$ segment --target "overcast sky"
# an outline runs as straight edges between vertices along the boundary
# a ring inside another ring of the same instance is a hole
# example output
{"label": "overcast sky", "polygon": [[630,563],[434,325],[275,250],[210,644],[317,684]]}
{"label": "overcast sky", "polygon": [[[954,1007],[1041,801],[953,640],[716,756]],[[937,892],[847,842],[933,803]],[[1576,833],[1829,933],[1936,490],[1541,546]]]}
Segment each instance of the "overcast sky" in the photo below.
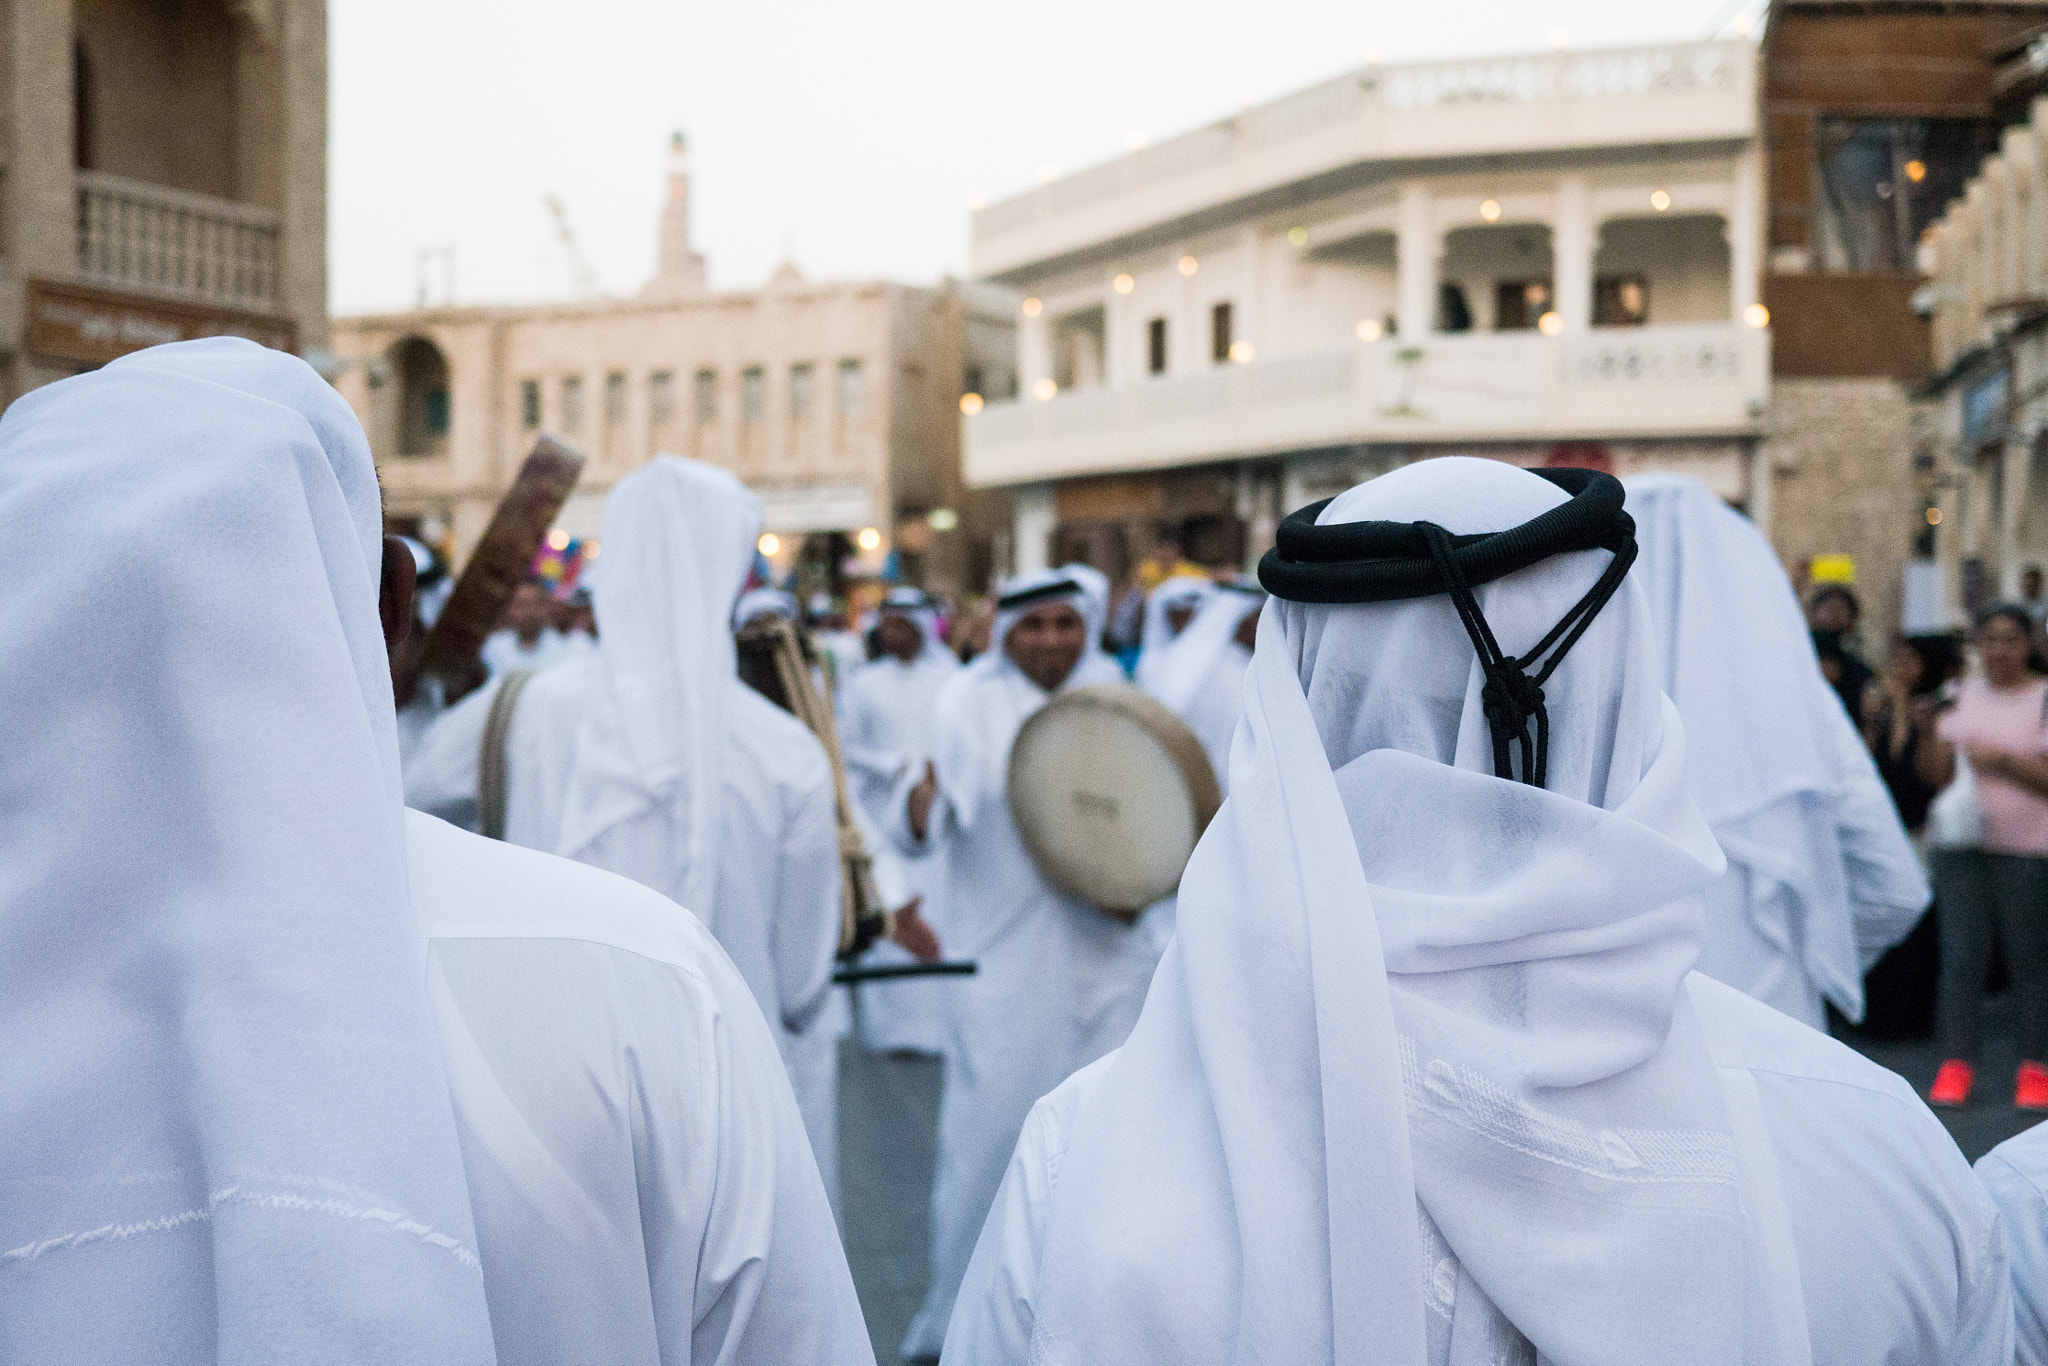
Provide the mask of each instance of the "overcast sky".
{"label": "overcast sky", "polygon": [[[694,235],[717,288],[758,285],[787,253],[812,278],[881,277],[917,282],[965,272],[967,201],[1029,189],[1043,165],[1071,172],[1119,155],[1132,131],[1157,140],[1364,63],[1371,48],[1390,61],[1544,50],[1559,29],[1574,49],[1702,38],[1722,29],[1741,0],[1183,0],[1173,5],[1107,0],[1046,0],[998,5],[932,0],[733,0],[718,5],[660,0],[337,0],[331,7],[330,289],[335,314],[411,306],[421,277],[420,252],[452,247],[454,299],[467,303],[572,297],[575,287],[543,196],[558,195],[604,292],[629,295],[651,271],[668,133],[682,127],[692,142]],[[428,265],[435,303],[449,284],[445,257]]]}

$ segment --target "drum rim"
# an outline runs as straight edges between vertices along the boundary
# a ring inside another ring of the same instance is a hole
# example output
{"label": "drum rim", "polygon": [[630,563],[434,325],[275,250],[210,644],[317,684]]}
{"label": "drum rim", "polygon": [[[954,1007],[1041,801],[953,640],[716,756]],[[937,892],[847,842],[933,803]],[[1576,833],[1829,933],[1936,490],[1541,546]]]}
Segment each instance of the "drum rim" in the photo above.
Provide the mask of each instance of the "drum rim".
{"label": "drum rim", "polygon": [[[1195,840],[1197,845],[1222,804],[1221,785],[1197,736],[1177,714],[1140,690],[1124,683],[1101,683],[1059,692],[1025,720],[1011,744],[1006,763],[1005,793],[1019,837],[1039,874],[1061,894],[1094,906],[1099,904],[1083,890],[1049,870],[1049,853],[1038,846],[1028,825],[1014,819],[1018,808],[1016,755],[1047,716],[1089,705],[1099,705],[1128,716],[1157,741],[1180,772],[1193,805]],[[1109,906],[1108,910],[1130,913],[1145,909],[1141,907]]]}

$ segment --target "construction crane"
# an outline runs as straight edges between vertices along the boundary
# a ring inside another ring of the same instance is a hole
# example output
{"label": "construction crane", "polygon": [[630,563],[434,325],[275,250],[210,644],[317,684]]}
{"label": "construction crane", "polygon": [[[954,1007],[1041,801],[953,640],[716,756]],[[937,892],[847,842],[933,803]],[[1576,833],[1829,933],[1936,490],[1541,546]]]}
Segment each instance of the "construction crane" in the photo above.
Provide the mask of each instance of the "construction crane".
{"label": "construction crane", "polygon": [[549,192],[543,195],[543,200],[553,219],[559,243],[579,298],[602,298],[604,291],[572,228],[565,205],[559,195]]}

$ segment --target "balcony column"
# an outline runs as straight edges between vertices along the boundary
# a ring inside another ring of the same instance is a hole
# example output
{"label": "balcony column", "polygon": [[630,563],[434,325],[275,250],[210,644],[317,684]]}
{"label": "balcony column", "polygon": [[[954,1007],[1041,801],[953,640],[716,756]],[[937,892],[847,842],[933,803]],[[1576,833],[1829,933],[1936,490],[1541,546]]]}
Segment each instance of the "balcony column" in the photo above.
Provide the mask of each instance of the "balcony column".
{"label": "balcony column", "polygon": [[1443,245],[1434,220],[1431,196],[1428,187],[1415,181],[1402,184],[1397,219],[1397,326],[1400,339],[1412,343],[1425,338],[1434,328],[1438,288],[1437,273]]}
{"label": "balcony column", "polygon": [[1241,282],[1237,290],[1236,316],[1234,323],[1235,337],[1252,346],[1256,354],[1264,351],[1261,324],[1263,316],[1263,279],[1259,232],[1255,226],[1245,226],[1240,235],[1238,257]]}
{"label": "balcony column", "polygon": [[1735,167],[1731,214],[1723,228],[1729,248],[1731,313],[1734,321],[1743,322],[1746,310],[1758,301],[1762,257],[1763,203],[1760,154],[1753,148],[1739,154]]}
{"label": "balcony column", "polygon": [[1034,399],[1037,382],[1051,375],[1052,363],[1049,330],[1043,311],[1036,317],[1020,314],[1018,336],[1018,361],[1021,398]]}
{"label": "balcony column", "polygon": [[[1043,483],[1018,487],[1012,491],[1014,554],[1015,573],[1019,576],[1040,572],[1049,567],[1052,535],[1056,525],[1056,507],[1053,484]],[[994,642],[997,649],[1002,642]]]}
{"label": "balcony column", "polygon": [[1553,247],[1556,305],[1566,334],[1580,334],[1590,328],[1593,314],[1594,264],[1598,232],[1593,220],[1590,191],[1586,179],[1580,175],[1570,175],[1559,179],[1553,226]]}
{"label": "balcony column", "polygon": [[1118,387],[1134,382],[1136,367],[1132,364],[1135,328],[1132,319],[1131,297],[1117,293],[1112,285],[1104,297],[1103,381],[1106,386]]}

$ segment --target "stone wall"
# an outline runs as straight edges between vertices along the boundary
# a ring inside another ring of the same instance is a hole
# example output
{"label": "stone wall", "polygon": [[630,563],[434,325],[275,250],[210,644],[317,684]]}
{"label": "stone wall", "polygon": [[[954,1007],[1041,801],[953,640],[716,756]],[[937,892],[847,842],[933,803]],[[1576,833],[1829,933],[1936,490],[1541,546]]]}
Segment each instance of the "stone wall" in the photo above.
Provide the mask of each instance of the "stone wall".
{"label": "stone wall", "polygon": [[1770,537],[1795,582],[1803,584],[1805,567],[1815,554],[1849,554],[1856,560],[1856,591],[1862,603],[1865,648],[1878,653],[1899,622],[1903,573],[1920,508],[1912,474],[1910,414],[1905,391],[1894,381],[1883,378],[1781,379],[1775,380],[1763,449],[1773,475],[1768,516]]}

